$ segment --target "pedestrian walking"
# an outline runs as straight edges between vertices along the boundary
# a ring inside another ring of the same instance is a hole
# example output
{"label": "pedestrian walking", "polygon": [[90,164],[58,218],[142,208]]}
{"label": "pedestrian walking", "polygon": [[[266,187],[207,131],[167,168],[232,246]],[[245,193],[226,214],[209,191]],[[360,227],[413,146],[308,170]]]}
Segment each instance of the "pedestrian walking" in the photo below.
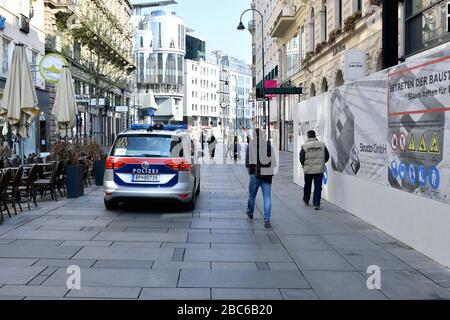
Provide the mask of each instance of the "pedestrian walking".
{"label": "pedestrian walking", "polygon": [[325,171],[325,164],[329,159],[329,153],[325,144],[317,139],[315,131],[312,130],[307,132],[307,141],[302,145],[301,150],[299,155],[301,164],[303,168],[305,180],[303,202],[304,200],[305,205],[309,205],[311,194],[312,183],[314,182],[314,186],[313,205],[315,210],[319,210],[320,208],[322,187],[323,175]]}
{"label": "pedestrian walking", "polygon": [[201,131],[200,139],[201,151],[201,157],[203,157],[204,153],[203,154],[204,148],[205,138],[204,133],[205,132]]}
{"label": "pedestrian walking", "polygon": [[212,159],[214,159],[215,155],[215,150],[217,142],[215,137],[213,133],[212,133],[210,138],[209,138],[207,142],[208,144],[209,152],[211,160]]}
{"label": "pedestrian walking", "polygon": [[276,165],[276,159],[274,150],[269,140],[268,142],[263,130],[255,129],[253,137],[246,149],[246,155],[245,162],[249,175],[249,195],[246,213],[249,219],[253,219],[256,198],[259,188],[262,189],[264,204],[264,224],[265,228],[271,228],[271,189],[272,179]]}
{"label": "pedestrian walking", "polygon": [[234,137],[233,148],[233,155],[234,161],[238,161],[236,160],[239,158],[240,152],[240,146],[238,141],[238,137],[236,136]]}

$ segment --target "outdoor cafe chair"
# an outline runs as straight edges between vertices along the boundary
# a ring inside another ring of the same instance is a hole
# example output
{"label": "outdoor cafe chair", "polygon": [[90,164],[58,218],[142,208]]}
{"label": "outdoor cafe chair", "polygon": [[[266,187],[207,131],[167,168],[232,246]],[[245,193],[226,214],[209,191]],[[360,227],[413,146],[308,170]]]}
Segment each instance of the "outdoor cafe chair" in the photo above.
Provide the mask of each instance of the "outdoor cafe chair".
{"label": "outdoor cafe chair", "polygon": [[52,171],[49,178],[47,179],[40,179],[36,181],[33,183],[35,188],[39,189],[41,195],[41,199],[43,196],[47,194],[47,191],[50,191],[51,196],[55,201],[59,201],[57,199],[57,190],[55,189],[59,189],[58,192],[59,190],[62,196],[62,192],[57,183],[57,178],[61,173],[62,168],[63,164],[62,161],[58,161],[53,167]]}
{"label": "outdoor cafe chair", "polygon": [[6,195],[11,176],[11,169],[7,169],[3,170],[3,172],[0,178],[0,215],[3,222],[4,220],[3,215],[3,211],[6,210],[10,218],[11,216],[6,200]]}
{"label": "outdoor cafe chair", "polygon": [[21,206],[20,199],[19,187],[20,185],[23,172],[23,166],[20,166],[16,171],[15,175],[13,177],[11,185],[7,187],[4,200],[7,202],[5,203],[11,203],[13,207],[15,215],[17,215],[16,204],[16,202],[19,206],[20,211],[24,211],[23,210]]}
{"label": "outdoor cafe chair", "polygon": [[20,162],[18,158],[13,158],[11,161],[11,167],[18,167],[20,166]]}
{"label": "outdoor cafe chair", "polygon": [[18,188],[19,194],[19,199],[23,197],[27,199],[28,210],[30,210],[30,201],[31,199],[37,208],[36,197],[36,191],[34,185],[34,181],[38,180],[37,179],[38,169],[39,169],[37,165],[32,165],[31,169],[29,171],[28,176],[25,177],[25,179]]}

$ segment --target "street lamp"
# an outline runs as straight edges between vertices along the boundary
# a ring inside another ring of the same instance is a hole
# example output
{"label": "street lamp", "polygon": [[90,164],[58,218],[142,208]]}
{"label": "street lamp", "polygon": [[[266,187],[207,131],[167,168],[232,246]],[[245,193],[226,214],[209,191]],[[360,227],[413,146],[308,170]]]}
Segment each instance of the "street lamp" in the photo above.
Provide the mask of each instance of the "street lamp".
{"label": "street lamp", "polygon": [[[229,86],[229,81],[227,80],[231,77],[234,77],[236,85],[236,107],[235,105],[236,111],[235,128],[235,137],[237,134],[238,116],[238,100],[239,102],[238,95],[238,81],[236,75],[232,74],[231,74],[227,76],[225,80],[225,85]],[[229,95],[231,96],[231,90],[230,92],[229,90]],[[231,97],[230,96],[230,101],[231,99]]]}
{"label": "street lamp", "polygon": [[[265,122],[263,128],[266,129],[267,123],[270,123],[270,119],[267,119],[265,105],[265,98],[264,91],[265,83],[264,85],[265,77],[265,63],[264,42],[264,19],[263,14],[259,11],[253,8],[251,8],[242,12],[237,30],[241,31],[245,30],[245,26],[242,22],[242,18],[245,13],[249,11],[253,11],[259,14],[261,18],[261,28],[262,32],[261,36],[262,46],[262,84],[261,93],[263,97],[263,116],[265,120]],[[270,139],[270,127],[269,125],[268,136],[269,141]]]}

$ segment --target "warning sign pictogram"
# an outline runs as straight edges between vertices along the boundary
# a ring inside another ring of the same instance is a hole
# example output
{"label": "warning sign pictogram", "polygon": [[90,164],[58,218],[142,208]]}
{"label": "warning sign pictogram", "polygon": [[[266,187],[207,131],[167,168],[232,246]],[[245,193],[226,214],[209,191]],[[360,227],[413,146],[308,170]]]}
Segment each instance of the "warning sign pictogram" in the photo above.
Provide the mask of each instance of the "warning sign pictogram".
{"label": "warning sign pictogram", "polygon": [[397,134],[395,133],[393,133],[391,139],[391,146],[393,150],[397,150],[398,140]]}
{"label": "warning sign pictogram", "polygon": [[404,132],[401,132],[399,140],[400,148],[403,152],[404,151],[406,150],[406,136]]}
{"label": "warning sign pictogram", "polygon": [[418,151],[421,152],[427,152],[427,149],[425,136],[426,135],[422,134],[419,144]]}
{"label": "warning sign pictogram", "polygon": [[432,138],[429,148],[429,152],[431,153],[435,153],[439,154],[440,152],[439,144],[438,141],[437,134],[435,133]]}
{"label": "warning sign pictogram", "polygon": [[409,139],[408,148],[409,151],[416,151],[416,145],[414,135],[411,134]]}

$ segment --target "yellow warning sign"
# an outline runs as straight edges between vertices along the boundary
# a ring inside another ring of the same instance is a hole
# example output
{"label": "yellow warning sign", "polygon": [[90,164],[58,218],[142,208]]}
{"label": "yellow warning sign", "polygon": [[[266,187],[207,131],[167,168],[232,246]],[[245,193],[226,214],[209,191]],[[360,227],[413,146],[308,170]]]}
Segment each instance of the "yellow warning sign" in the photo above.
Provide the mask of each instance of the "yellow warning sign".
{"label": "yellow warning sign", "polygon": [[409,140],[408,147],[408,151],[416,151],[416,145],[414,135],[411,134]]}
{"label": "yellow warning sign", "polygon": [[432,138],[429,148],[429,152],[431,153],[435,153],[439,154],[440,152],[439,145],[438,141],[437,134],[435,133]]}
{"label": "yellow warning sign", "polygon": [[426,135],[422,134],[419,144],[418,151],[421,152],[427,152],[427,149],[425,136]]}

